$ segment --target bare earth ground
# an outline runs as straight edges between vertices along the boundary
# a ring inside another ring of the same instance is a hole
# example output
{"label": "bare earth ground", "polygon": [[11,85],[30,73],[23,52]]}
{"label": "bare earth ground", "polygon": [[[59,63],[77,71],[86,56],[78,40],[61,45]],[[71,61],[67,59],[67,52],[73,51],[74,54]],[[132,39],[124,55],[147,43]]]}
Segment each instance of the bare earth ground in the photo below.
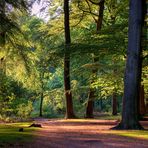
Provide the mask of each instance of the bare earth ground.
{"label": "bare earth ground", "polygon": [[[35,123],[36,122],[42,124],[43,128],[42,128],[38,131],[35,132],[35,137],[33,143],[27,145],[26,148],[148,148],[148,140],[144,139],[132,138],[115,135],[111,134],[109,129],[117,124],[117,121],[113,120],[66,120],[50,119],[52,120],[46,119],[36,119]],[[141,123],[147,128],[148,126],[148,122],[146,121]]]}

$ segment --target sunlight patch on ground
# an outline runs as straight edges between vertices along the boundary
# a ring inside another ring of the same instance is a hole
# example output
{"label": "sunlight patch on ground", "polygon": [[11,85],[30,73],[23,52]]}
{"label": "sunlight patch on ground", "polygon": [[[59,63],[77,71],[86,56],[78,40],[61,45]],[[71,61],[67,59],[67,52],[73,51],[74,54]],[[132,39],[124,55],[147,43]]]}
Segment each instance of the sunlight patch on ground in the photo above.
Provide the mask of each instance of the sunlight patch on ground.
{"label": "sunlight patch on ground", "polygon": [[[32,123],[26,122],[28,123],[12,123],[4,124],[0,124],[0,144],[4,143],[8,143],[13,142],[11,143],[20,142],[28,142],[32,140],[33,136],[33,131],[35,131],[35,128],[29,127],[28,126]],[[24,131],[23,132],[19,132],[20,127],[21,129],[22,127]]]}
{"label": "sunlight patch on ground", "polygon": [[121,136],[128,137],[139,138],[144,139],[148,139],[148,131],[144,130],[130,130],[126,131],[128,130],[124,131],[123,130],[121,131],[117,131],[119,130],[115,131],[108,131],[107,133],[116,135]]}
{"label": "sunlight patch on ground", "polygon": [[[98,120],[100,119],[96,120],[98,119],[61,119],[58,121],[65,122],[107,122],[108,120],[109,119],[103,120],[105,119]],[[117,120],[109,120],[109,122],[113,122]]]}

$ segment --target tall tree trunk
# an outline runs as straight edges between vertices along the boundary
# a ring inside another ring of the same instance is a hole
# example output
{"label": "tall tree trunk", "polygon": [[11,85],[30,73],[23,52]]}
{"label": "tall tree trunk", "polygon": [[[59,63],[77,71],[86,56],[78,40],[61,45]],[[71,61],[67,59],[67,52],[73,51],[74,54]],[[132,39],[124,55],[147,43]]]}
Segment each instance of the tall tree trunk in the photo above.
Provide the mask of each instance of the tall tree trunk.
{"label": "tall tree trunk", "polygon": [[102,27],[103,18],[104,6],[105,1],[104,0],[100,2],[99,7],[99,17],[98,18],[96,30],[98,34],[98,31],[100,31]]}
{"label": "tall tree trunk", "polygon": [[67,51],[70,46],[71,42],[70,33],[69,16],[69,0],[64,0],[64,19],[65,35],[65,46],[66,52],[65,50],[64,65],[64,85],[65,89],[66,105],[66,113],[65,117],[68,118],[75,118],[75,115],[73,110],[73,106],[72,95],[71,91],[70,78],[70,55],[68,51]]}
{"label": "tall tree trunk", "polygon": [[115,92],[114,91],[112,98],[112,115],[117,115],[117,96]]}
{"label": "tall tree trunk", "polygon": [[143,20],[142,13],[144,10],[143,1],[139,0],[130,0],[129,22],[128,42],[127,60],[126,65],[125,77],[124,84],[124,93],[123,102],[122,119],[120,123],[116,128],[123,129],[142,129],[142,127],[139,122],[138,119],[138,113],[137,106],[139,95],[140,90],[141,74],[141,68],[142,64],[141,60],[141,38],[142,26]]}
{"label": "tall tree trunk", "polygon": [[39,116],[42,117],[43,116],[43,112],[42,114],[43,110],[43,98],[44,100],[43,92],[41,92],[40,101],[40,112]]}
{"label": "tall tree trunk", "polygon": [[[86,118],[93,118],[94,103],[95,91],[93,88],[91,88],[89,94],[89,95],[86,111]],[[98,20],[96,22],[96,33],[97,33],[101,30],[103,19],[104,5],[105,0],[104,2],[104,0],[100,2],[99,5],[99,9],[98,14],[99,12]],[[97,76],[97,73],[98,69],[94,69],[92,72],[93,76]],[[99,59],[95,57],[95,54],[94,57],[94,62],[97,62],[98,60]],[[91,83],[95,82],[94,81],[93,79]]]}
{"label": "tall tree trunk", "polygon": [[[117,115],[117,100],[116,87],[113,92],[112,99],[112,115]],[[111,17],[111,24],[114,25],[116,20],[116,18],[113,14]],[[115,67],[113,70],[113,75],[117,76],[117,70]],[[113,3],[112,8],[112,9],[115,8],[115,3]],[[117,63],[115,62],[117,61],[113,59],[113,64]]]}
{"label": "tall tree trunk", "polygon": [[[112,94],[112,115],[117,115],[117,94],[116,91],[118,90],[115,87],[113,91],[113,94]],[[117,76],[117,69],[115,69],[115,68],[113,69],[113,75],[114,75],[114,77],[116,77]],[[113,60],[113,64],[115,64],[116,62],[115,60]],[[111,21],[113,22],[114,25],[115,19]],[[115,83],[114,84],[115,86],[116,80],[115,80]],[[116,79],[116,78],[115,78]]]}
{"label": "tall tree trunk", "polygon": [[[6,31],[5,33],[4,25],[2,25],[2,30],[0,32],[0,46],[4,46],[5,44],[5,37]],[[4,17],[5,15],[5,0],[1,0],[0,5],[0,17]],[[1,23],[3,23],[2,21]]]}
{"label": "tall tree trunk", "polygon": [[[142,44],[141,48],[145,48],[145,50],[147,46],[145,46],[146,41],[147,43],[147,38],[146,33],[148,32],[145,32],[147,28],[147,22],[146,20],[148,8],[148,1],[144,0],[143,1],[143,10],[142,15],[143,19],[142,17],[143,21],[143,27],[142,25],[143,29],[141,30],[143,30],[142,34],[142,38],[141,41],[142,39]],[[137,106],[139,118],[140,119],[138,120],[143,119],[144,114],[146,114],[146,107],[144,95],[144,85],[140,84],[140,93]],[[142,65],[141,67],[141,73],[142,71]]]}
{"label": "tall tree trunk", "polygon": [[43,72],[41,72],[40,75],[41,88],[40,97],[40,111],[39,116],[42,117],[43,115],[43,107],[44,93],[44,81],[43,81],[45,73]]}

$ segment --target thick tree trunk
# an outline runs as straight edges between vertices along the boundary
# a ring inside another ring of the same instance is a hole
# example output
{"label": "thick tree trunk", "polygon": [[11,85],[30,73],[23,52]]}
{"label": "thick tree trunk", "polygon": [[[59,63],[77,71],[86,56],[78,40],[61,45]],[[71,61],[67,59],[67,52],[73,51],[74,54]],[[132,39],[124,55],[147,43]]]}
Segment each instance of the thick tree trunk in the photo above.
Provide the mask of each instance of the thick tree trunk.
{"label": "thick tree trunk", "polygon": [[142,129],[142,127],[139,122],[138,119],[138,113],[137,106],[139,95],[140,90],[141,74],[141,68],[142,64],[141,59],[141,34],[143,19],[142,21],[143,1],[139,0],[130,0],[130,4],[129,21],[128,43],[128,45],[127,58],[125,76],[124,85],[124,95],[123,102],[122,119],[120,123],[116,128],[117,129]]}
{"label": "thick tree trunk", "polygon": [[[88,118],[93,118],[94,116],[93,115],[94,105],[95,93],[95,89],[94,88],[90,88],[90,91],[88,96],[88,100],[86,108],[86,113],[85,117]],[[91,83],[95,82],[94,81],[94,77],[96,77],[98,69],[94,69],[92,72],[93,74],[93,79]]]}
{"label": "thick tree trunk", "polygon": [[71,42],[70,33],[69,18],[69,0],[64,0],[64,19],[65,35],[65,48],[66,52],[65,50],[64,65],[64,85],[65,89],[66,105],[66,116],[64,117],[69,118],[75,118],[74,112],[73,109],[72,95],[71,92],[70,77],[70,55],[67,51],[67,50],[70,46]]}
{"label": "thick tree trunk", "polygon": [[66,113],[65,118],[75,118],[74,112],[73,109],[72,95],[71,91],[70,80],[70,63],[69,56],[66,57],[65,55],[64,64],[64,82],[65,90],[66,104]]}
{"label": "thick tree trunk", "polygon": [[89,118],[94,118],[93,112],[94,104],[94,90],[91,89],[88,97],[89,97],[89,99],[87,103],[86,114],[86,116],[84,117]]}
{"label": "thick tree trunk", "polygon": [[117,115],[117,97],[116,93],[113,93],[112,100],[112,115]]}
{"label": "thick tree trunk", "polygon": [[41,93],[40,102],[40,112],[39,116],[42,117],[43,115],[42,110],[43,112],[43,98],[44,100],[43,92]]}
{"label": "thick tree trunk", "polygon": [[[94,89],[90,89],[88,101],[86,111],[86,118],[93,118],[94,103],[95,90]],[[100,2],[99,5],[99,9],[98,13],[99,13],[98,21],[96,21],[96,30],[97,34],[101,29],[103,20],[104,4],[105,1],[104,0]],[[94,69],[92,72],[93,75],[96,76],[97,76],[97,73],[98,69]],[[97,62],[98,60],[99,59],[94,56],[94,62]],[[93,83],[93,79],[92,82],[90,83]]]}
{"label": "thick tree trunk", "polygon": [[84,118],[94,118],[93,111],[94,101],[88,101],[86,113],[86,117]]}

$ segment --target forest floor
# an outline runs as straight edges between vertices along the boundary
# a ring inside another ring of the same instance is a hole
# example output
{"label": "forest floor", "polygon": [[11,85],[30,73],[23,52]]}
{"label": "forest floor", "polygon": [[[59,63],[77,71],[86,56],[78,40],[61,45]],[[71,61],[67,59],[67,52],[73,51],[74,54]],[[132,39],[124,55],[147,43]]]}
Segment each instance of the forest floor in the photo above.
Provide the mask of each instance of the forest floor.
{"label": "forest floor", "polygon": [[87,119],[73,119],[69,120],[55,119],[42,119],[38,118],[34,122],[41,124],[43,128],[40,128],[40,130],[35,131],[35,137],[32,143],[26,147],[29,148],[80,148],[148,148],[148,121],[143,121],[141,122],[143,126],[144,126],[146,130],[140,131],[120,131],[110,130],[110,128],[114,127],[119,122],[116,120],[105,120],[91,119],[93,120]]}
{"label": "forest floor", "polygon": [[[11,123],[0,123],[0,148],[3,147],[10,148],[8,147],[19,148],[148,148],[148,121],[141,121],[141,124],[144,126],[145,130],[128,130],[124,131],[118,130],[109,130],[113,127],[118,124],[118,120],[88,119],[68,119],[70,120],[62,119],[52,119],[36,118],[33,122],[34,123],[42,125],[42,128],[32,127],[28,127],[33,123],[31,122]],[[18,129],[21,127],[25,128],[23,132],[18,132]]]}

